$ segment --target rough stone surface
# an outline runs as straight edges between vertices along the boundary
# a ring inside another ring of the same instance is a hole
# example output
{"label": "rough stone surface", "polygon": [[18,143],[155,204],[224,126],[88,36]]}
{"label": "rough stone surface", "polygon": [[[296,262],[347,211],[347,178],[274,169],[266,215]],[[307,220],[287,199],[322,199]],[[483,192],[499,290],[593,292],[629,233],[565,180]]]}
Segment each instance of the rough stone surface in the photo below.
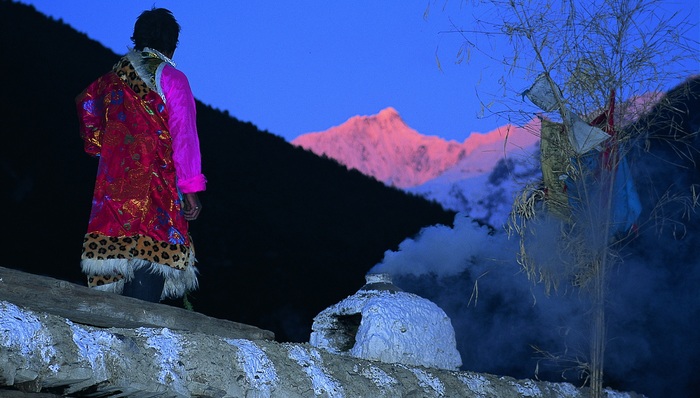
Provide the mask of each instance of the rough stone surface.
{"label": "rough stone surface", "polygon": [[[566,383],[548,383],[460,371],[451,371],[373,361],[333,354],[306,344],[279,343],[268,340],[234,339],[194,332],[176,331],[166,328],[100,328],[78,324],[58,316],[34,312],[5,301],[0,301],[0,396],[13,396],[20,390],[27,396],[48,397],[52,396],[129,397],[313,397],[541,397],[585,397],[587,392]],[[608,390],[608,396],[621,398],[634,396]]]}
{"label": "rough stone surface", "polygon": [[34,311],[48,313],[72,320],[73,322],[105,328],[114,327],[120,328],[155,327],[164,327],[176,330],[188,330],[230,338],[265,339],[274,340],[274,333],[252,326],[211,317],[196,312],[170,306],[147,302],[111,293],[99,291],[83,286],[45,276],[35,275],[8,268],[0,267],[0,301],[7,301]]}
{"label": "rough stone surface", "polygon": [[456,347],[455,333],[450,319],[441,308],[429,300],[408,292],[381,290],[361,290],[324,310],[314,318],[310,340],[311,345],[339,354],[348,354],[355,357],[393,363],[399,363],[451,370],[459,369],[462,364],[461,356]]}

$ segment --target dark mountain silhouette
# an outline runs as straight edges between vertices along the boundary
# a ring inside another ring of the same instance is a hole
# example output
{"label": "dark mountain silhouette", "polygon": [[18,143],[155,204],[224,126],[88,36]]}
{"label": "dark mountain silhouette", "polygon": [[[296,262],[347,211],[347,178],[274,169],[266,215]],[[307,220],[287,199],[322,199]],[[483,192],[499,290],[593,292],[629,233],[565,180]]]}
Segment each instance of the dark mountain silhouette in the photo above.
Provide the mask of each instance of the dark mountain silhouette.
{"label": "dark mountain silhouette", "polygon": [[[273,331],[280,341],[308,341],[312,318],[321,310],[355,292],[364,282],[364,274],[383,257],[384,251],[395,249],[402,240],[417,233],[422,227],[439,223],[451,225],[454,215],[439,205],[392,188],[337,163],[288,144],[284,139],[197,101],[198,120],[204,172],[209,182],[207,191],[201,194],[205,212],[191,227],[200,271],[200,289],[189,296],[195,310],[209,315],[254,325]],[[1,205],[3,216],[3,266],[84,284],[79,264],[82,239],[87,223],[97,162],[83,152],[73,98],[88,84],[111,67],[120,56],[65,24],[42,15],[31,6],[0,0],[0,43],[2,86],[0,105],[3,143],[0,147]],[[184,305],[179,300],[169,305]]]}

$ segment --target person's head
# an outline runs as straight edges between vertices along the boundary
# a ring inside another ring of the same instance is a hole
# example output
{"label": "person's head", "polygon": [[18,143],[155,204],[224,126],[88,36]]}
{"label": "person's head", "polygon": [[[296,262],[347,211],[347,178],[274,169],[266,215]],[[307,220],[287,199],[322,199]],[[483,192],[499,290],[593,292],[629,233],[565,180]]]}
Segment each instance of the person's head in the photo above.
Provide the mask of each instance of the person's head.
{"label": "person's head", "polygon": [[169,10],[162,8],[153,8],[153,9],[142,12],[135,22],[133,35],[131,39],[134,44],[134,49],[141,50],[145,47],[154,49],[172,58],[172,56],[177,46],[179,37],[180,27],[173,15]]}

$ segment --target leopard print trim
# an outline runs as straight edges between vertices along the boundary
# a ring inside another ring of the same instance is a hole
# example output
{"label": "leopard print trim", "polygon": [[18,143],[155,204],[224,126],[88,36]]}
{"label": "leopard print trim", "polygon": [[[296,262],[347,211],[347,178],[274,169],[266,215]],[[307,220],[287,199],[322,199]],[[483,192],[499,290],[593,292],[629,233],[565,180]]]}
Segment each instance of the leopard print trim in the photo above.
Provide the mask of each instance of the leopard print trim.
{"label": "leopard print trim", "polygon": [[114,275],[87,275],[88,283],[88,287],[95,287],[104,286],[109,284],[118,282],[124,279],[124,276],[120,274]]}
{"label": "leopard print trim", "polygon": [[89,233],[84,236],[82,259],[92,260],[129,259],[136,258],[171,267],[178,270],[183,270],[187,268],[190,258],[193,254],[193,248],[180,244],[173,244],[166,242],[157,241],[147,236],[140,235],[132,236],[111,237],[96,233]]}
{"label": "leopard print trim", "polygon": [[115,72],[119,78],[133,90],[140,98],[144,99],[151,90],[148,84],[139,76],[131,62],[126,58],[122,58],[118,64],[114,68]]}

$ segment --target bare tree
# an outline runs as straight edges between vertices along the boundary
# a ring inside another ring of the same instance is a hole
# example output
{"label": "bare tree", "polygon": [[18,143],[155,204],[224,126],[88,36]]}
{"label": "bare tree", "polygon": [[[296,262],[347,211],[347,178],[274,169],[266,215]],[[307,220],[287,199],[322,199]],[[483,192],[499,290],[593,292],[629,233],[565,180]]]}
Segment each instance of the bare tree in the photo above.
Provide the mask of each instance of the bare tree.
{"label": "bare tree", "polygon": [[[602,397],[606,328],[605,309],[607,284],[606,275],[611,267],[621,262],[619,251],[634,235],[634,228],[640,228],[633,190],[626,180],[626,152],[649,139],[646,129],[631,128],[631,123],[658,101],[660,94],[697,71],[698,47],[691,34],[695,26],[678,14],[662,14],[664,2],[657,0],[594,0],[583,2],[571,0],[475,0],[467,4],[474,16],[466,28],[454,24],[452,32],[461,34],[464,40],[456,61],[468,64],[473,57],[489,57],[504,67],[500,82],[505,95],[499,98],[482,98],[483,109],[524,125],[536,112],[541,121],[540,138],[543,181],[527,186],[515,200],[509,231],[521,239],[519,262],[532,280],[544,284],[547,292],[573,288],[588,296],[591,303],[589,357],[581,365],[593,397]],[[555,246],[549,246],[547,255],[539,251],[535,242],[544,230],[556,232]],[[525,80],[533,85],[522,94],[529,102],[512,95]],[[689,152],[678,139],[679,155]],[[688,200],[689,208],[698,201]]]}

